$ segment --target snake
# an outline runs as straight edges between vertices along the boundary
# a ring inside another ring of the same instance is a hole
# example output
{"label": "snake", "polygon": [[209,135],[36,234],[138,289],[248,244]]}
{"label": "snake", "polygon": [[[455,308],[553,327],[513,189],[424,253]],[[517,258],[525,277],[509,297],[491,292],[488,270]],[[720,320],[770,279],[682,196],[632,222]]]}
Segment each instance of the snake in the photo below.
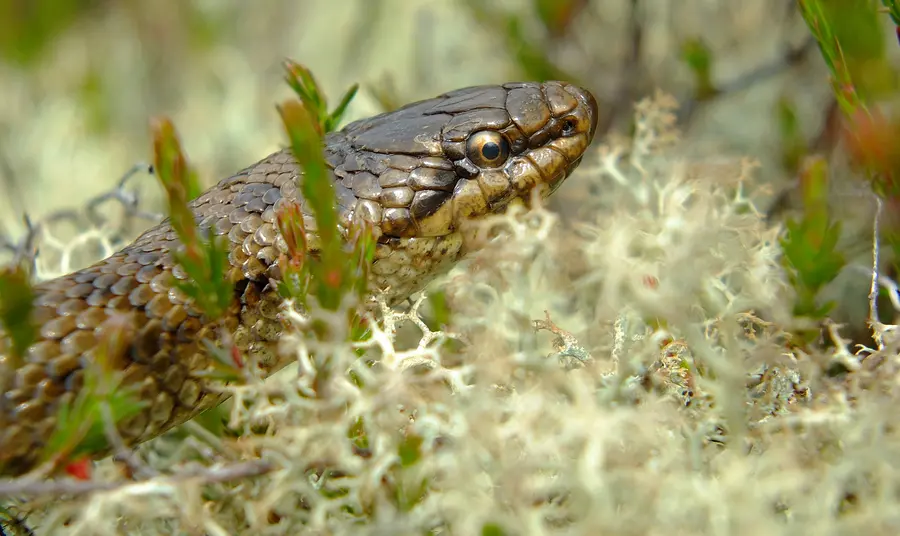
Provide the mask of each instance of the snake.
{"label": "snake", "polygon": [[[283,148],[210,187],[187,204],[200,231],[227,238],[227,279],[233,292],[232,302],[220,323],[210,321],[177,283],[189,277],[175,258],[180,242],[169,217],[142,233],[130,244],[91,266],[35,284],[32,317],[38,335],[23,354],[13,357],[11,338],[0,328],[0,474],[11,477],[28,473],[43,463],[39,455],[59,425],[61,407],[72,404],[85,385],[85,373],[96,360],[99,346],[114,319],[129,318],[128,329],[121,332],[122,356],[114,365],[123,385],[132,387],[142,407],[114,425],[123,443],[131,448],[158,436],[224,401],[222,389],[215,389],[208,374],[214,358],[203,338],[215,338],[224,325],[238,351],[264,364],[278,362],[275,346],[283,330],[283,299],[275,288],[280,276],[279,259],[288,248],[275,219],[283,204],[295,201],[301,209],[309,255],[315,255],[321,245],[313,212],[302,194],[303,171],[290,148]],[[462,228],[466,223],[505,211],[512,200],[552,195],[580,163],[597,130],[599,110],[595,97],[587,89],[561,80],[469,86],[352,122],[323,136],[322,150],[335,195],[340,234],[345,240],[355,217],[370,222],[375,245],[368,281],[370,292],[380,292],[391,306],[405,301],[468,254]]]}

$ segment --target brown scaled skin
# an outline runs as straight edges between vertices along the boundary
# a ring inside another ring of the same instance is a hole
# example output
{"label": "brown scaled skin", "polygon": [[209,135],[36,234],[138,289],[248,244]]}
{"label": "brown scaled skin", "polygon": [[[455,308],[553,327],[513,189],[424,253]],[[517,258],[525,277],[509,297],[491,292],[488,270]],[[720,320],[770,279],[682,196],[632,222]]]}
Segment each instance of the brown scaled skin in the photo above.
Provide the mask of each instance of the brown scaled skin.
{"label": "brown scaled skin", "polygon": [[[549,196],[578,165],[596,130],[599,109],[590,92],[562,82],[522,83],[465,88],[353,123],[326,137],[324,155],[333,175],[342,233],[356,216],[374,223],[378,242],[371,283],[372,289],[385,289],[390,303],[400,302],[451,267],[461,256],[462,237],[458,229],[463,221],[502,211],[513,198],[528,198],[536,186]],[[197,374],[209,368],[210,358],[200,340],[215,337],[212,325],[172,282],[187,277],[169,253],[178,245],[176,236],[167,219],[115,254],[85,269],[36,286],[35,318],[41,332],[21,363],[9,357],[10,340],[0,337],[0,474],[19,475],[34,468],[40,451],[55,427],[61,401],[71,401],[82,386],[85,364],[93,360],[101,333],[124,312],[131,318],[120,368],[127,383],[136,384],[146,408],[118,426],[127,446],[149,440],[224,400]],[[276,260],[286,248],[275,224],[275,209],[287,199],[301,201],[311,251],[317,248],[314,221],[298,190],[299,169],[289,149],[282,150],[218,183],[189,204],[201,228],[229,237],[234,303],[225,320],[241,353],[254,356],[271,374],[286,363],[272,351],[280,333],[279,298],[270,283],[280,275]]]}

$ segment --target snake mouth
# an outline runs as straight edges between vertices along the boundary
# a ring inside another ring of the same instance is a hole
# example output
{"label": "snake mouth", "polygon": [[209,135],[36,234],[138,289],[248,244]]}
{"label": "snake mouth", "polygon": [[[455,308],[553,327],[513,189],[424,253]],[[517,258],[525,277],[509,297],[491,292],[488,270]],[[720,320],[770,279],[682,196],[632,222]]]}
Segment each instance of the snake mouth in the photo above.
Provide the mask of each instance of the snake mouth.
{"label": "snake mouth", "polygon": [[557,191],[569,176],[570,177],[576,168],[577,169],[583,160],[583,156],[579,156],[579,157],[567,165],[564,170],[561,171],[551,178],[548,182],[549,187],[546,193],[547,196],[551,195]]}

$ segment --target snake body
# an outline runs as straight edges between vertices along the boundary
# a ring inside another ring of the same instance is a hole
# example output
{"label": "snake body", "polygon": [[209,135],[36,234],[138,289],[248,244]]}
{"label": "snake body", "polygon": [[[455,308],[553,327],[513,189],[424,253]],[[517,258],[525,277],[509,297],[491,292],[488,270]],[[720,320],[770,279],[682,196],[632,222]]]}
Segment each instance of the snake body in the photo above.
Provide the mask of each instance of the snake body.
{"label": "snake body", "polygon": [[[402,302],[464,255],[461,223],[503,210],[512,198],[527,198],[536,186],[549,196],[580,162],[593,137],[599,115],[596,100],[587,90],[562,82],[518,83],[464,88],[356,122],[326,136],[323,152],[333,179],[341,231],[345,234],[354,217],[373,222],[377,241],[370,288],[386,292],[389,303]],[[168,219],[148,230],[125,248],[87,268],[37,285],[33,319],[40,333],[22,359],[12,359],[10,341],[0,330],[0,474],[19,475],[35,468],[39,454],[56,427],[61,403],[73,401],[83,385],[85,368],[94,360],[109,322],[125,313],[131,320],[124,339],[124,359],[116,363],[125,384],[135,386],[145,408],[120,423],[117,430],[128,446],[149,440],[224,400],[198,373],[209,369],[211,358],[201,339],[215,339],[214,327],[174,282],[188,277],[171,255],[180,244]],[[237,348],[267,364],[277,361],[272,354],[281,331],[280,299],[272,283],[279,278],[278,257],[286,248],[275,221],[276,210],[286,199],[299,202],[302,210],[311,254],[318,248],[315,222],[297,184],[303,172],[288,149],[277,152],[223,180],[188,204],[200,228],[228,238],[230,271],[227,276],[234,288],[234,300],[224,320]]]}

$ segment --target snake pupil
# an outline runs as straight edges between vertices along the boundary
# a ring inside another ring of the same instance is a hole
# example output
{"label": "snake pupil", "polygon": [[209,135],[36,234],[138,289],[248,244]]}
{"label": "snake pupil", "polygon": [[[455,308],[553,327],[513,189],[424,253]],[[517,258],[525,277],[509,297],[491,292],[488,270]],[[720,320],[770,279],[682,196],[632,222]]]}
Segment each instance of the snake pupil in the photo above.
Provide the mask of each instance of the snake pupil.
{"label": "snake pupil", "polygon": [[510,148],[507,140],[501,133],[494,131],[482,131],[474,133],[470,136],[467,142],[467,157],[476,167],[485,168],[495,168],[501,165],[505,162],[509,155]]}
{"label": "snake pupil", "polygon": [[489,160],[493,160],[500,156],[501,150],[500,146],[494,142],[489,142],[482,146],[482,154],[485,158]]}

